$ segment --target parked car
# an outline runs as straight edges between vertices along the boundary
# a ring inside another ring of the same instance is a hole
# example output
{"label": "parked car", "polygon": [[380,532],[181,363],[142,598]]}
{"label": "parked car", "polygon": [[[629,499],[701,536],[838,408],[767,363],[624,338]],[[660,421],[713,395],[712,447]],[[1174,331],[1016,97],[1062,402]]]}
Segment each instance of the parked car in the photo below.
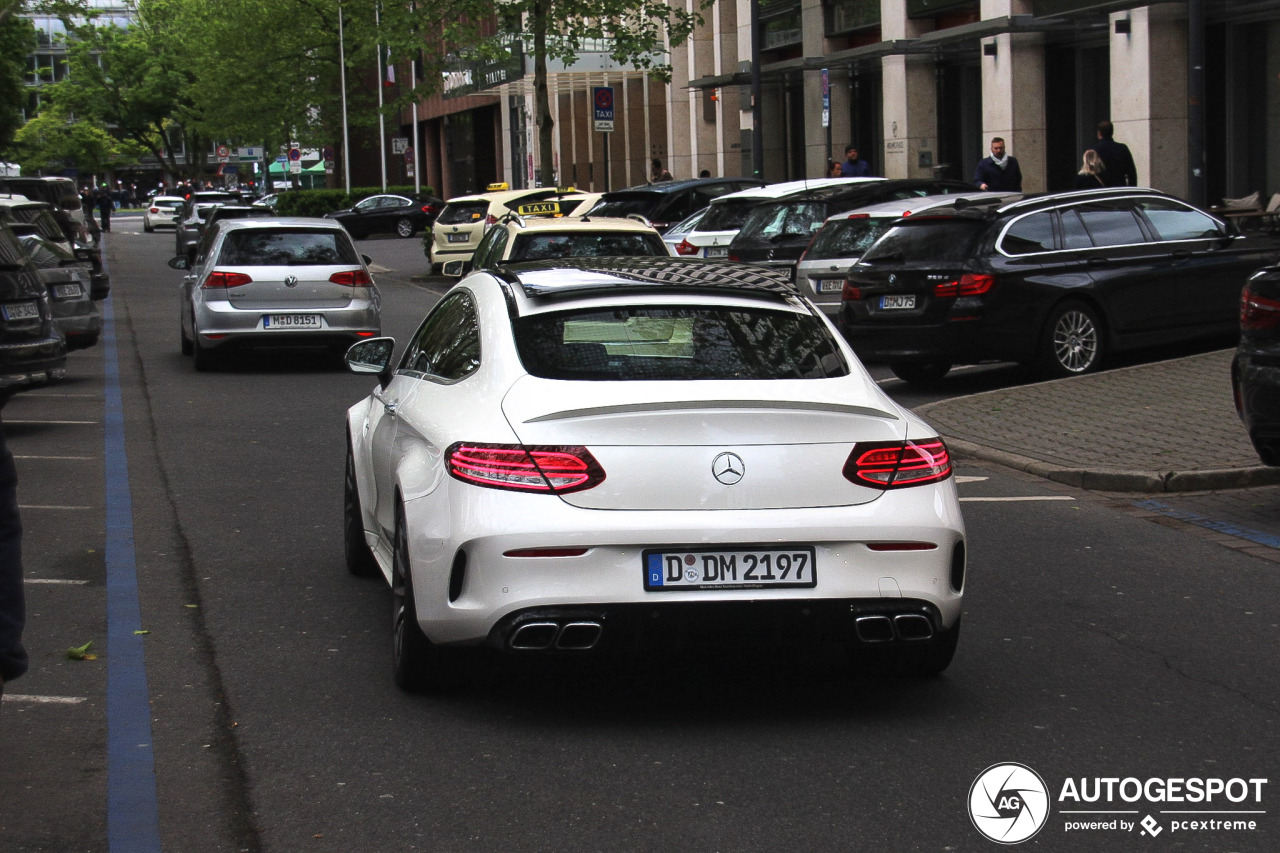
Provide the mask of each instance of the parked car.
{"label": "parked car", "polygon": [[713,199],[706,209],[706,214],[676,247],[677,255],[724,259],[728,257],[729,246],[753,209],[762,202],[775,200],[797,192],[831,186],[848,185],[849,178],[826,178],[820,179],[783,182],[748,188]]}
{"label": "parked car", "polygon": [[250,206],[261,208],[265,208],[273,212],[275,212],[276,204],[280,196],[280,193],[272,193],[262,196],[252,201]]}
{"label": "parked car", "polygon": [[177,223],[175,230],[175,253],[193,258],[196,247],[200,240],[205,222],[213,209],[226,202],[209,202],[187,203]]}
{"label": "parked car", "polygon": [[802,189],[774,201],[756,204],[729,245],[728,259],[778,267],[789,273],[819,227],[832,215],[871,204],[936,194],[974,192],[973,185],[954,181],[908,179],[848,178],[834,184],[814,189]]}
{"label": "parked car", "polygon": [[[711,206],[709,206],[694,213],[667,229],[662,235],[663,240],[667,244],[671,254],[677,256],[682,256],[678,248],[684,242],[684,238],[693,230],[707,213]],[[697,256],[696,251],[689,251],[687,256]]]}
{"label": "parked car", "polygon": [[56,220],[69,239],[84,240],[88,237],[87,224],[76,182],[71,178],[46,176],[42,177],[33,176],[29,177],[0,177],[0,191],[25,196],[28,200],[44,202],[52,206]]}
{"label": "parked car", "polygon": [[414,198],[393,194],[379,194],[364,199],[351,207],[325,214],[325,217],[339,221],[355,239],[362,239],[374,234],[395,234],[406,239],[423,230],[429,230],[445,203],[443,199],[432,196]]}
{"label": "parked car", "polygon": [[102,262],[100,246],[95,243],[70,239],[63,224],[56,217],[56,209],[47,203],[30,201],[12,197],[0,197],[0,220],[7,221],[17,229],[21,224],[29,228],[22,233],[33,233],[48,241],[56,243],[89,268],[90,295],[93,300],[103,300],[110,294],[110,279]]}
{"label": "parked car", "polygon": [[594,207],[587,211],[588,215],[614,217],[641,216],[662,234],[671,226],[710,204],[713,199],[752,187],[764,186],[764,181],[751,178],[711,178],[651,183],[606,193]]}
{"label": "parked car", "polygon": [[91,347],[98,342],[103,326],[102,316],[91,296],[90,269],[60,244],[33,234],[17,237],[47,289],[53,324],[65,337],[67,350]]}
{"label": "parked car", "polygon": [[[853,654],[885,652],[906,672],[933,674],[947,667],[956,648],[965,578],[965,535],[948,452],[936,432],[877,388],[848,347],[783,275],[749,266],[676,258],[593,258],[532,263],[466,276],[434,306],[395,362],[390,337],[358,343],[346,355],[352,371],[378,375],[379,388],[348,410],[343,536],[348,570],[388,581],[394,597],[394,680],[407,689],[436,686],[447,675],[456,647],[487,645],[510,653],[587,653],[686,630],[727,638],[799,632],[847,644]],[[893,596],[883,594],[885,577],[893,577]]]}
{"label": "parked car", "polygon": [[180,303],[180,334],[182,353],[194,356],[196,370],[215,368],[226,351],[237,348],[280,346],[320,346],[345,350],[351,343],[380,334],[380,295],[366,263],[341,225],[331,219],[299,218],[238,218],[220,222],[202,243],[193,261],[184,253],[170,260],[171,268],[187,270],[182,283]]}
{"label": "parked car", "polygon": [[934,382],[954,364],[1009,360],[1034,367],[1044,376],[1071,376],[1095,371],[1110,352],[1233,332],[1238,326],[1240,290],[1252,272],[1275,256],[1280,244],[1264,237],[1243,237],[1235,228],[1184,201],[1148,188],[1115,188],[1038,196],[1003,205],[942,207],[896,222],[851,270],[843,294],[839,326],[862,358],[884,362],[906,382]]}
{"label": "parked car", "polygon": [[143,214],[143,222],[144,232],[153,233],[157,227],[177,227],[178,218],[185,203],[183,197],[158,195],[151,199]]}
{"label": "parked car", "polygon": [[429,259],[432,273],[438,273],[446,262],[456,260],[469,261],[486,230],[502,216],[516,209],[522,203],[529,203],[549,199],[559,194],[557,188],[540,188],[509,190],[506,183],[493,184],[485,193],[457,197],[449,200],[438,216],[432,229],[424,238],[424,251]]}
{"label": "parked car", "polygon": [[53,324],[47,290],[29,257],[8,225],[0,222],[0,395],[63,378],[65,374],[66,344],[64,337]]}
{"label": "parked car", "polygon": [[526,218],[516,214],[509,214],[501,219],[485,234],[470,261],[450,261],[444,265],[443,274],[451,276],[461,276],[471,268],[490,269],[509,264],[557,258],[619,256],[670,257],[668,248],[654,228],[637,220],[591,216],[540,218]]}
{"label": "parked car", "polygon": [[797,263],[795,280],[807,297],[834,318],[839,312],[842,294],[848,271],[867,249],[898,219],[964,199],[966,203],[990,203],[994,201],[1012,201],[1023,197],[1020,193],[973,192],[960,195],[924,196],[876,204],[837,214],[828,218],[815,234]]}
{"label": "parked car", "polygon": [[1280,344],[1280,265],[1263,267],[1250,277],[1241,292],[1239,308],[1240,340],[1232,363],[1231,376],[1235,406],[1261,462],[1271,466],[1280,465]]}

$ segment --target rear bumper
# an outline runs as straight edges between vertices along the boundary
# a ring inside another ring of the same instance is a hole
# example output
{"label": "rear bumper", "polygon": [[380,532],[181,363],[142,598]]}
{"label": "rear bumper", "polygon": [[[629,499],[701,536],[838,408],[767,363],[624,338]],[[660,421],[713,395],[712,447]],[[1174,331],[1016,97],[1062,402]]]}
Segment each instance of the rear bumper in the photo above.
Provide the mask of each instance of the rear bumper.
{"label": "rear bumper", "polygon": [[1261,460],[1267,465],[1280,465],[1280,357],[1238,351],[1233,361],[1232,370],[1232,384],[1238,413]]}
{"label": "rear bumper", "polygon": [[59,334],[36,341],[5,344],[0,344],[0,388],[12,389],[41,384],[63,378],[65,374],[66,352],[66,343]]}

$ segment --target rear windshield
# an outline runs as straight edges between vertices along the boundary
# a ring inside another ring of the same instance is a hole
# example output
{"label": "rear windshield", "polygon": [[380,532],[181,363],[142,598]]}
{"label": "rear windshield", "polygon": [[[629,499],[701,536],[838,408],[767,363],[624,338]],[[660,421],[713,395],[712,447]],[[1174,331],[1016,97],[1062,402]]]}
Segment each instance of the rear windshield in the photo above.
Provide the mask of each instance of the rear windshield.
{"label": "rear windshield", "polygon": [[151,206],[161,209],[177,209],[183,206],[184,202],[180,200],[161,200],[157,201],[153,201]]}
{"label": "rear windshield", "polygon": [[335,265],[358,265],[360,261],[353,245],[344,232],[334,230],[278,229],[234,230],[225,236],[217,262],[219,266]]}
{"label": "rear windshield", "polygon": [[660,193],[642,193],[607,199],[603,199],[589,211],[591,216],[624,217],[632,214],[648,215],[658,205],[662,197]]}
{"label": "rear windshield", "polygon": [[437,218],[437,223],[446,225],[469,224],[486,219],[489,206],[488,201],[475,201],[477,202],[450,203],[445,206]]}
{"label": "rear windshield", "polygon": [[50,181],[53,186],[52,194],[58,206],[64,209],[77,210],[81,208],[81,202],[74,182],[69,180]]}
{"label": "rear windshield", "polygon": [[726,231],[740,229],[758,200],[741,199],[732,201],[717,202],[710,205],[706,214],[697,226],[695,231]]}
{"label": "rear windshield", "polygon": [[863,263],[884,262],[925,263],[937,261],[953,262],[965,260],[971,256],[976,243],[986,226],[983,222],[965,219],[940,217],[936,218],[913,218],[901,221],[888,230],[861,258]]}
{"label": "rear windshield", "polygon": [[10,209],[15,221],[35,226],[40,236],[48,240],[57,241],[66,241],[66,236],[57,222],[47,208],[39,207],[15,207]]}
{"label": "rear windshield", "polygon": [[638,306],[536,315],[519,319],[514,322],[516,344],[523,364],[530,374],[547,379],[594,380],[636,380],[820,379],[847,375],[849,370],[826,326],[813,315],[773,310],[757,310],[716,306]]}
{"label": "rear windshield", "polygon": [[65,261],[74,261],[74,254],[64,249],[56,243],[45,240],[35,236],[27,236],[19,238],[25,250],[38,268],[45,269],[58,267]]}
{"label": "rear windshield", "polygon": [[738,238],[747,241],[774,241],[789,237],[808,239],[823,224],[828,214],[826,203],[812,201],[794,202],[763,204],[753,208],[739,231]]}
{"label": "rear windshield", "polygon": [[670,254],[657,234],[606,232],[574,232],[562,234],[523,234],[518,236],[508,261],[512,262],[574,257],[616,256],[666,256]]}
{"label": "rear windshield", "polygon": [[842,259],[860,257],[887,229],[894,219],[890,217],[864,217],[830,221],[825,224],[816,235],[805,256],[807,260]]}

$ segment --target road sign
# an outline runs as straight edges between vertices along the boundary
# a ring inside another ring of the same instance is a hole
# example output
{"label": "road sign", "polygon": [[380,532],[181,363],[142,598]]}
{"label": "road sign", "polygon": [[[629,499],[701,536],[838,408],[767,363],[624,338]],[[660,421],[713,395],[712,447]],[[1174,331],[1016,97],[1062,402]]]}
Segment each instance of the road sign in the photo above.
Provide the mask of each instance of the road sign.
{"label": "road sign", "polygon": [[592,88],[594,117],[594,130],[600,132],[613,132],[615,115],[614,108],[614,88],[606,86]]}
{"label": "road sign", "polygon": [[216,154],[217,158],[220,163],[225,163],[228,161],[230,153],[228,146],[220,145],[216,149]]}
{"label": "road sign", "polygon": [[392,150],[393,154],[402,154],[407,150],[409,142],[408,138],[404,137],[392,137]]}
{"label": "road sign", "polygon": [[414,151],[412,147],[406,147],[403,152],[404,158],[407,163],[412,163],[414,158]]}
{"label": "road sign", "polygon": [[822,107],[822,117],[821,126],[825,128],[830,126],[830,115],[831,107],[829,78],[828,69],[824,68],[821,71]]}
{"label": "road sign", "polygon": [[301,172],[301,152],[300,147],[291,147],[287,154],[289,162],[289,171],[296,174]]}

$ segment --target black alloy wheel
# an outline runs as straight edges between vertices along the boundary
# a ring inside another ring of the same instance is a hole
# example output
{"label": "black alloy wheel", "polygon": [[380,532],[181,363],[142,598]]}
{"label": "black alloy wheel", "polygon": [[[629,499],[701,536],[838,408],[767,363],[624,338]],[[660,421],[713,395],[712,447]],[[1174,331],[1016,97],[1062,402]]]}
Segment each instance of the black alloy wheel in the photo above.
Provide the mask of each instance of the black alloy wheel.
{"label": "black alloy wheel", "polygon": [[1082,375],[1097,370],[1104,355],[1103,327],[1094,309],[1082,302],[1068,301],[1057,306],[1050,314],[1042,335],[1040,350],[1041,369],[1045,375],[1056,378]]}
{"label": "black alloy wheel", "polygon": [[398,505],[395,522],[392,583],[394,655],[393,664],[393,675],[396,685],[404,691],[413,693],[429,691],[444,686],[447,674],[447,663],[441,650],[432,644],[422,631],[417,619],[408,549],[408,540],[403,507]]}
{"label": "black alloy wheel", "polygon": [[925,387],[931,387],[940,383],[950,370],[952,366],[949,362],[939,361],[935,362],[912,362],[890,363],[889,368],[894,375],[909,384]]}
{"label": "black alloy wheel", "polygon": [[381,575],[381,571],[364,535],[352,446],[348,436],[344,483],[343,514],[344,555],[347,568],[350,574],[359,577],[373,577]]}

